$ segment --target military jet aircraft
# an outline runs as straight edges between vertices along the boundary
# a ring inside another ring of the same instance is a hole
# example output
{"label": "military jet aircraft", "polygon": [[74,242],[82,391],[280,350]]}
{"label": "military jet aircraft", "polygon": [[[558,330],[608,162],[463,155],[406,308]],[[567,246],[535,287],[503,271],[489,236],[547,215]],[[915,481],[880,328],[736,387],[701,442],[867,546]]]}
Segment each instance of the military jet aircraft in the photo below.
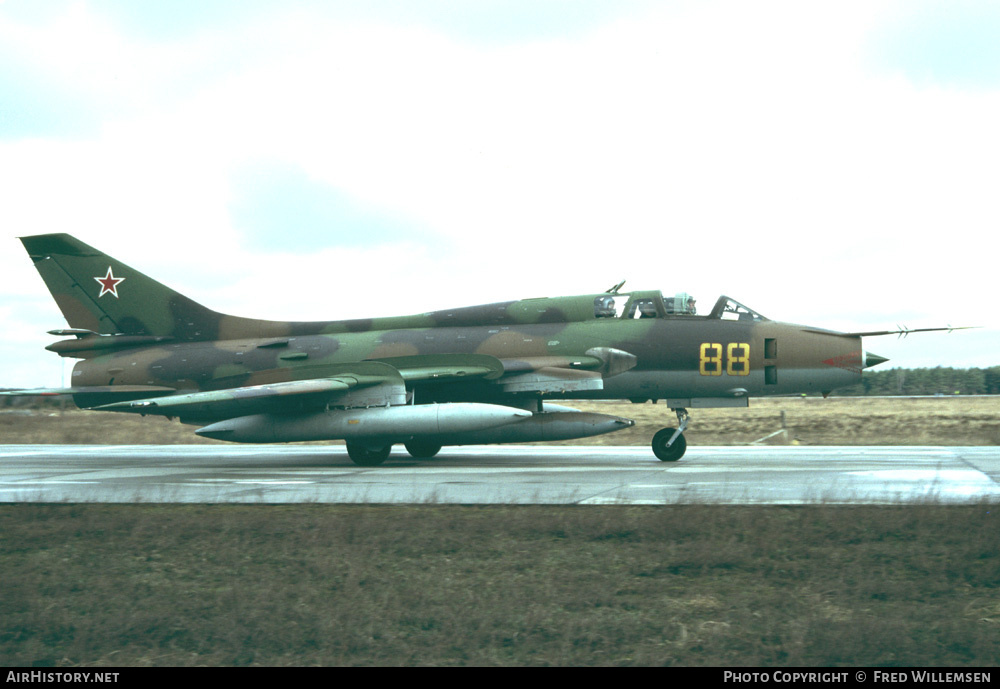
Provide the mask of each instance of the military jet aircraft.
{"label": "military jet aircraft", "polygon": [[237,317],[212,311],[68,234],[44,234],[20,239],[70,326],[49,332],[65,338],[46,347],[61,356],[77,358],[70,388],[25,390],[5,394],[69,394],[80,408],[172,417],[199,427],[194,433],[222,440],[257,443],[344,439],[351,459],[360,466],[381,465],[398,442],[415,458],[433,457],[442,446],[574,439],[621,430],[633,424],[628,418],[578,411],[548,402],[561,399],[628,399],[634,402],[662,400],[676,415],[679,426],[658,431],[651,442],[654,455],[662,461],[677,461],[685,452],[689,408],[747,407],[749,397],[832,391],[859,382],[862,370],[887,360],[863,349],[862,337],[900,332],[843,333],[773,321],[729,297],[721,296],[707,313],[699,314],[694,299],[683,293],[665,298],[660,291],[622,291],[623,282],[602,293],[501,302],[398,317],[312,322],[286,322]]}

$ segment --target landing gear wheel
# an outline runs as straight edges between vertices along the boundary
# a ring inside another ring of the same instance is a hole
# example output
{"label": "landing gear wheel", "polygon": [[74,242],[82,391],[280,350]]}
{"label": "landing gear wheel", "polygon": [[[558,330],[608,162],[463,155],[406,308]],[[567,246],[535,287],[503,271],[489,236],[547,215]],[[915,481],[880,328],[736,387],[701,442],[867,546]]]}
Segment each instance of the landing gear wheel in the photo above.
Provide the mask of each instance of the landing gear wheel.
{"label": "landing gear wheel", "polygon": [[676,431],[674,428],[664,428],[655,434],[652,441],[652,449],[655,455],[660,461],[669,462],[674,462],[678,460],[685,454],[686,448],[686,440],[683,434],[677,436],[677,437],[671,445],[667,446],[667,443]]}
{"label": "landing gear wheel", "polygon": [[411,456],[418,459],[428,459],[433,457],[442,449],[442,445],[426,441],[413,440],[404,444],[404,447]]}
{"label": "landing gear wheel", "polygon": [[689,424],[690,418],[686,408],[672,408],[677,417],[679,425],[678,429],[670,428],[665,428],[656,433],[652,441],[652,449],[656,457],[662,461],[673,462],[679,460],[684,454],[686,450],[686,440],[683,435]]}
{"label": "landing gear wheel", "polygon": [[368,467],[378,466],[385,462],[391,451],[391,444],[373,450],[362,444],[349,442],[346,444],[349,456],[354,463],[359,466]]}

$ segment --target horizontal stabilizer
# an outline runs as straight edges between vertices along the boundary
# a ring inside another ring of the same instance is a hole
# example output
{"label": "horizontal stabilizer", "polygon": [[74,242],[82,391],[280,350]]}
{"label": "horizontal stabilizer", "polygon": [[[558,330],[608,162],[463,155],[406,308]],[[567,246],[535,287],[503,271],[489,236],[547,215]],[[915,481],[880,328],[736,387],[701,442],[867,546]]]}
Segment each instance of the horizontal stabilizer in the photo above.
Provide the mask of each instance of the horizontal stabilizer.
{"label": "horizontal stabilizer", "polygon": [[174,394],[176,389],[168,387],[141,385],[115,385],[113,386],[82,386],[66,388],[41,388],[5,391],[0,392],[0,396],[57,396],[72,395],[77,406],[81,408],[88,408],[133,400]]}

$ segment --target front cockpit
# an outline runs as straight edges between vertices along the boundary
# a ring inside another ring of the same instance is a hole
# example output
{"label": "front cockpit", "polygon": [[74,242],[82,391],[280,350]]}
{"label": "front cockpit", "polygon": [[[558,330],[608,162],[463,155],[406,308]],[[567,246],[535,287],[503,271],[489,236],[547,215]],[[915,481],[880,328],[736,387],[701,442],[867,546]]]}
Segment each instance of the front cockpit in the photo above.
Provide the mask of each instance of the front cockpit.
{"label": "front cockpit", "polygon": [[597,296],[594,300],[594,318],[640,319],[655,318],[686,318],[695,317],[707,319],[759,322],[769,320],[752,309],[726,296],[721,296],[707,315],[698,317],[696,301],[693,296],[685,292],[678,293],[671,297],[664,297],[660,291],[635,291],[626,294],[608,293]]}
{"label": "front cockpit", "polygon": [[768,319],[752,309],[724,295],[718,299],[709,316],[709,318],[724,320],[750,321],[754,322],[767,321]]}

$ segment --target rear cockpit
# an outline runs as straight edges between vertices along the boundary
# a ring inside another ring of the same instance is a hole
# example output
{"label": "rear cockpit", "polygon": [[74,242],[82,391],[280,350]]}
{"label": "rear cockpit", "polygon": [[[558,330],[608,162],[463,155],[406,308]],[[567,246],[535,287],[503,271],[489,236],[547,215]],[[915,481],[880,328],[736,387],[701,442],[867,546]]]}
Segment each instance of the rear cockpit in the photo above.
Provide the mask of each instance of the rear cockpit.
{"label": "rear cockpit", "polygon": [[[659,291],[638,291],[625,294],[612,293],[599,295],[594,300],[594,318],[644,319],[657,318],[663,318],[677,313],[675,306],[676,298],[664,299]],[[686,309],[687,299],[680,299],[681,309]],[[687,297],[687,295],[678,295],[678,298]]]}

